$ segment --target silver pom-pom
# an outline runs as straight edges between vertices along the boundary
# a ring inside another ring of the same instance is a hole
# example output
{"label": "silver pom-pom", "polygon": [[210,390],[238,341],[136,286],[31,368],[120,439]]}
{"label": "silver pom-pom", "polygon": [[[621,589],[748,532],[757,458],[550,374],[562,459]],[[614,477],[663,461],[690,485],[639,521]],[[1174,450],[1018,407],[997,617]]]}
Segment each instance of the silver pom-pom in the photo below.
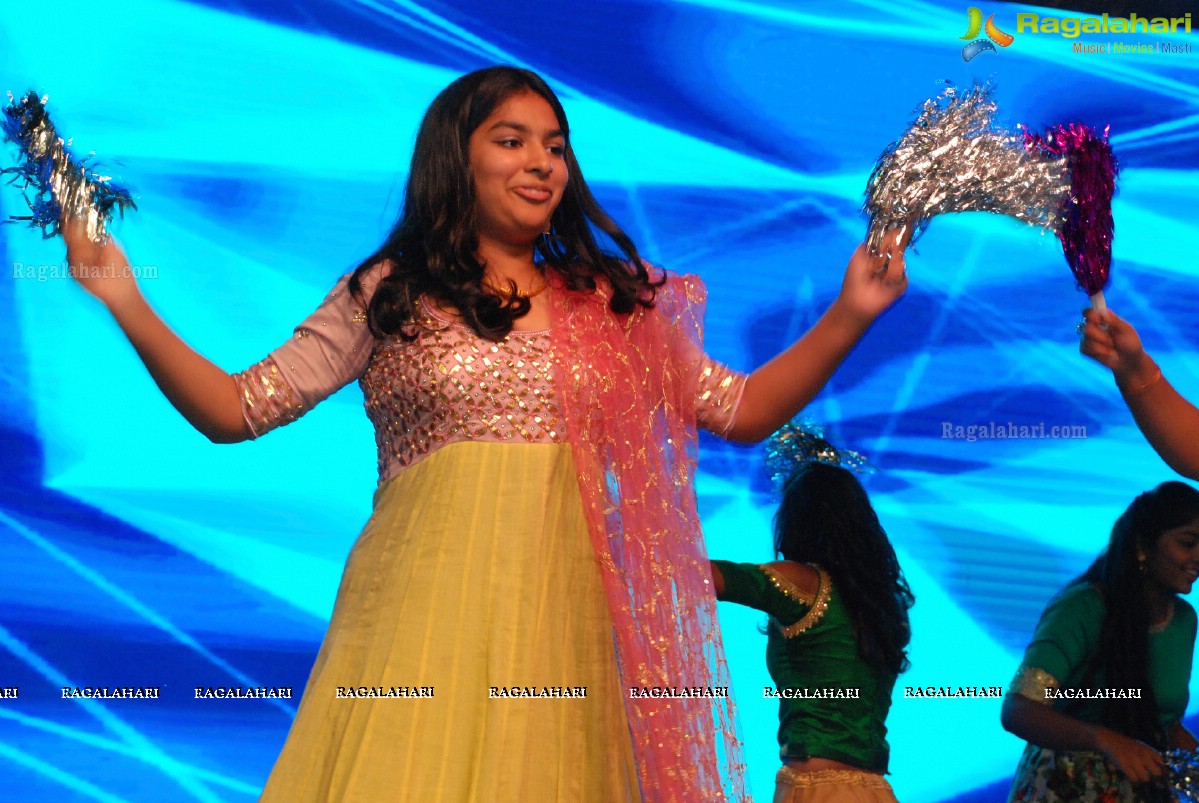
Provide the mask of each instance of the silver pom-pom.
{"label": "silver pom-pom", "polygon": [[123,215],[125,207],[137,208],[128,190],[113,183],[110,177],[101,175],[88,162],[90,156],[78,161],[72,159],[66,142],[58,135],[45,108],[46,99],[31,91],[18,101],[8,94],[10,105],[5,108],[0,123],[5,138],[20,148],[20,159],[16,166],[0,170],[0,175],[11,176],[9,183],[21,188],[32,214],[12,217],[7,222],[25,222],[40,229],[46,239],[60,232],[60,220],[83,220],[89,238],[100,243],[107,238],[114,212]]}
{"label": "silver pom-pom", "polygon": [[913,223],[915,240],[935,215],[951,212],[982,211],[1012,216],[1029,224],[1055,230],[1060,227],[1060,202],[1069,189],[1066,160],[1027,149],[1022,137],[996,128],[993,122],[996,109],[989,86],[977,86],[963,93],[951,86],[936,98],[923,102],[919,116],[899,140],[883,151],[868,182],[863,210],[870,216],[868,247],[877,254],[885,233]]}
{"label": "silver pom-pom", "polygon": [[771,474],[775,490],[780,493],[786,481],[800,466],[815,462],[836,466],[862,474],[874,473],[874,469],[862,454],[848,449],[838,449],[825,439],[823,427],[809,420],[795,419],[782,427],[768,438],[766,464]]}

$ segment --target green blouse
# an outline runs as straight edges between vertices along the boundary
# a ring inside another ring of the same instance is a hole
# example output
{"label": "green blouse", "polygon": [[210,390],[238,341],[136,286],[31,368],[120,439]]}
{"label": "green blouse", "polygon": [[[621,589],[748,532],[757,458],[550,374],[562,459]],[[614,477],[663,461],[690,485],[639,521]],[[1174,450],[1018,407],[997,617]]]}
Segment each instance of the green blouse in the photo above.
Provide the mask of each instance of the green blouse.
{"label": "green blouse", "polygon": [[[1069,586],[1052,599],[1043,614],[1010,690],[1042,704],[1052,704],[1057,710],[1089,723],[1099,723],[1103,699],[1095,696],[1127,694],[1127,690],[1107,689],[1100,673],[1088,682],[1087,674],[1098,644],[1105,614],[1105,604],[1098,589],[1088,583]],[[1177,597],[1172,618],[1164,627],[1151,632],[1149,640],[1149,679],[1159,711],[1160,721],[1164,727],[1183,718],[1189,697],[1188,689],[1196,632],[1196,612],[1186,601]]]}
{"label": "green blouse", "polygon": [[839,761],[866,770],[886,772],[889,754],[885,724],[896,674],[870,666],[860,658],[850,617],[826,571],[814,565],[820,577],[816,596],[806,594],[768,566],[712,561],[724,578],[724,592],[720,599],[759,609],[771,616],[765,662],[775,686],[766,693],[779,696],[779,738],[781,758],[800,760],[819,757]]}

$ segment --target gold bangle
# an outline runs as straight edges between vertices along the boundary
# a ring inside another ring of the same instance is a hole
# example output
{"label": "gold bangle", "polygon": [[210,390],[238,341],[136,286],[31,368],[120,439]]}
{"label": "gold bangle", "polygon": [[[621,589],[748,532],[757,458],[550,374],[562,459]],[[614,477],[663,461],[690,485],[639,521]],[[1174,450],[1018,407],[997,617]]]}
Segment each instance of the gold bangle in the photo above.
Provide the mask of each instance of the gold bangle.
{"label": "gold bangle", "polygon": [[1125,390],[1123,394],[1126,398],[1134,398],[1143,394],[1164,377],[1159,366],[1155,366],[1156,370],[1153,377],[1139,386]]}

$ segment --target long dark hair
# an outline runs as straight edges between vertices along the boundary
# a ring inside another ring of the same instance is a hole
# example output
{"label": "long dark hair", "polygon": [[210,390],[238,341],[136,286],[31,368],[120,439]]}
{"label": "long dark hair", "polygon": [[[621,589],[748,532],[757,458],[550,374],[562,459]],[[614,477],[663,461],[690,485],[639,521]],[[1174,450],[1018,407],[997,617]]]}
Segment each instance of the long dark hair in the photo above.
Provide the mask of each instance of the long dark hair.
{"label": "long dark hair", "polygon": [[1163,749],[1166,745],[1166,736],[1160,725],[1156,702],[1149,679],[1149,632],[1153,623],[1149,581],[1140,567],[1139,556],[1153,549],[1164,533],[1199,520],[1199,491],[1182,482],[1170,481],[1138,496],[1114,523],[1108,545],[1086,571],[1070,585],[1090,583],[1098,589],[1103,597],[1105,612],[1097,653],[1088,669],[1088,682],[1093,682],[1101,672],[1106,688],[1141,689],[1141,698],[1104,700],[1101,715],[1103,724],[1126,735]]}
{"label": "long dark hair", "polygon": [[826,569],[844,602],[854,626],[859,655],[869,664],[898,674],[908,669],[907,648],[910,638],[908,610],[914,603],[914,596],[902,572],[893,548],[862,485],[850,471],[837,466],[814,462],[801,466],[784,484],[783,497],[774,519],[775,550],[783,559],[805,563],[815,563]]}
{"label": "long dark hair", "polygon": [[[513,296],[500,298],[481,289],[484,267],[479,261],[475,193],[469,165],[469,142],[471,135],[501,103],[516,93],[532,92],[548,101],[566,138],[564,158],[570,176],[560,203],[552,215],[550,235],[537,238],[534,254],[542,263],[563,276],[568,287],[578,290],[595,290],[597,276],[605,277],[613,292],[609,306],[617,313],[631,313],[636,306],[652,307],[655,289],[663,280],[651,280],[632,241],[603,210],[589,191],[570,143],[568,123],[561,102],[545,82],[532,71],[499,65],[459,77],[439,94],[428,109],[419,128],[408,177],[402,213],[383,244],[357,267],[349,286],[352,293],[361,297],[362,276],[378,263],[391,262],[391,270],[368,303],[368,324],[376,337],[394,334],[410,337],[400,328],[413,317],[417,300],[423,295],[454,307],[480,336],[499,341],[511,330],[514,320],[530,311],[530,300]],[[595,231],[599,231],[620,249],[620,256],[607,252],[597,242]]]}

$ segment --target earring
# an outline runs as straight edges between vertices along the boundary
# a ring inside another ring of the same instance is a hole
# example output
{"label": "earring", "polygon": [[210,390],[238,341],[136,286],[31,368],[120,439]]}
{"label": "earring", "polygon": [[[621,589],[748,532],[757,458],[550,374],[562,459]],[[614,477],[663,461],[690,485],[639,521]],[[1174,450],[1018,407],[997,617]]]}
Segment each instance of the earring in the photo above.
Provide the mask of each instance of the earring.
{"label": "earring", "polygon": [[1145,555],[1142,554],[1138,556],[1138,569],[1139,573],[1143,575],[1147,574],[1147,559]]}

